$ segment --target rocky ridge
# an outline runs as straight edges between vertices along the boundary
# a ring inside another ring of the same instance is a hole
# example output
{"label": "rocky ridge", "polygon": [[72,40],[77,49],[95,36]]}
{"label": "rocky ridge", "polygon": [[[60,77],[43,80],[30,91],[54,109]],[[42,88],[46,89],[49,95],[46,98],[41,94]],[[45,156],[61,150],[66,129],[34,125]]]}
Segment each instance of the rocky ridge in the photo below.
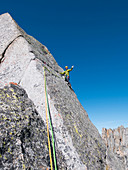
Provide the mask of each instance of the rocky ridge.
{"label": "rocky ridge", "polygon": [[[112,159],[112,157],[114,157],[118,160],[118,164],[121,164],[121,168],[124,170],[127,170],[128,168],[128,128],[123,128],[125,127],[121,126],[116,129],[107,129],[103,128],[102,131],[102,137],[106,145],[107,151],[107,153],[108,155],[111,150],[113,154],[114,155],[110,158]],[[110,161],[109,158],[108,161]]]}

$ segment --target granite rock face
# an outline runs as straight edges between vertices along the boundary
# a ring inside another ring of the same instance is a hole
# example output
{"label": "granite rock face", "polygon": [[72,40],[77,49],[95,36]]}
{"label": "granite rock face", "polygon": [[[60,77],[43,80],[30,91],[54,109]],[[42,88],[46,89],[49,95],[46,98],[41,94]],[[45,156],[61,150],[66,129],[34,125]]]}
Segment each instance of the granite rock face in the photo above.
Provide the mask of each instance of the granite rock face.
{"label": "granite rock face", "polygon": [[[122,169],[123,170],[127,170],[128,168],[128,128],[123,128],[125,127],[121,126],[116,129],[107,129],[103,128],[102,131],[102,137],[106,145],[107,151],[107,156],[108,154],[107,160],[110,167],[112,169],[113,165],[115,165],[119,167],[120,164],[120,170]],[[113,168],[116,169],[118,168]]]}
{"label": "granite rock face", "polygon": [[[74,92],[70,89],[65,81],[58,72],[64,71],[58,65],[54,58],[45,46],[40,43],[32,37],[26,34],[15,22],[8,13],[7,13],[0,16],[0,35],[0,103],[0,129],[1,127],[0,136],[0,169],[35,169],[50,169],[50,163],[48,151],[48,146],[46,128],[45,89],[44,68],[45,70],[49,105],[54,133],[57,164],[58,169],[71,170],[102,170],[106,169],[106,148],[98,131],[89,119],[88,115],[78,100]],[[50,129],[50,140],[52,135]]]}
{"label": "granite rock face", "polygon": [[34,105],[30,99],[28,99],[28,97],[26,93],[23,89],[18,86],[12,85],[8,86],[6,86],[2,89],[0,89],[0,168],[1,170],[8,169],[38,169],[45,168],[49,167],[50,162],[49,161],[48,147],[47,140],[47,136],[46,127],[40,116],[37,112]]}

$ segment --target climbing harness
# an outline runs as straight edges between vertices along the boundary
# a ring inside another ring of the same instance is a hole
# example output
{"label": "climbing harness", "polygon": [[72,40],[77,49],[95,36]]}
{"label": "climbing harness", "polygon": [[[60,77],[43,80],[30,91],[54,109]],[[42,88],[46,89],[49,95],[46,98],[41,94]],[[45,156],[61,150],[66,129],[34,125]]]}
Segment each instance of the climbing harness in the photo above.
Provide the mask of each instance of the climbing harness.
{"label": "climbing harness", "polygon": [[45,102],[46,114],[47,128],[48,141],[49,151],[50,160],[51,170],[53,170],[52,159],[51,149],[50,144],[49,128],[48,125],[48,118],[49,116],[49,121],[52,137],[52,146],[53,152],[54,166],[55,170],[57,170],[57,165],[56,156],[55,147],[54,136],[53,131],[52,122],[51,118],[49,105],[47,92],[46,83],[45,68],[44,66],[43,68],[44,72],[44,76],[45,88]]}

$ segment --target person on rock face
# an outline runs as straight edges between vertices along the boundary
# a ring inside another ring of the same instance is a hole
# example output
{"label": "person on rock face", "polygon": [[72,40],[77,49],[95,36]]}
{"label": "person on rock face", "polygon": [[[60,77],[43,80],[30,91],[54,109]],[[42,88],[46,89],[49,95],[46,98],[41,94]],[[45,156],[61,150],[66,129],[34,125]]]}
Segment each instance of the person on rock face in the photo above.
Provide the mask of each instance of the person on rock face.
{"label": "person on rock face", "polygon": [[69,68],[68,70],[68,66],[65,66],[66,71],[65,69],[65,71],[61,73],[59,73],[63,75],[64,73],[65,77],[65,82],[66,80],[71,87],[70,81],[69,83],[70,77],[69,76],[69,72],[73,70],[72,69],[75,67],[73,65],[70,70]]}

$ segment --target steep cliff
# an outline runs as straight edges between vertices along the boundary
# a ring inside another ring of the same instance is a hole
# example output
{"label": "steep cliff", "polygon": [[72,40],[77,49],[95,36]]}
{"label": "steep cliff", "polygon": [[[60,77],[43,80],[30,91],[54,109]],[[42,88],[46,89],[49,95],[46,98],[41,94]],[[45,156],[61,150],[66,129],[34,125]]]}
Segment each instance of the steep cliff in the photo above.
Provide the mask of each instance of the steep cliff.
{"label": "steep cliff", "polygon": [[[107,155],[109,155],[107,158],[108,163],[109,162],[111,168],[115,163],[118,165],[120,164],[121,165],[120,169],[125,170],[127,170],[128,168],[128,157],[127,159],[128,155],[128,128],[123,128],[125,127],[121,126],[116,129],[107,129],[103,128],[102,131],[102,137],[106,145],[107,149]],[[118,160],[117,161],[117,162],[114,162],[114,159]],[[110,151],[111,151],[111,155],[112,154],[110,158]]]}
{"label": "steep cliff", "polygon": [[[50,126],[50,121],[48,122],[49,128],[50,142],[54,137],[55,147],[55,156],[53,153],[53,144],[51,144],[51,151],[52,159],[56,158],[58,169],[89,170],[102,170],[106,168],[106,148],[98,131],[89,119],[88,115],[78,100],[76,95],[68,86],[64,79],[60,76],[59,72],[64,71],[59,66],[47,48],[32,37],[26,34],[15,22],[8,13],[7,13],[0,16],[0,88],[0,170],[9,169],[50,169],[51,165],[48,143],[47,121],[46,112],[49,106],[51,121],[52,121],[53,135]],[[46,97],[45,80],[48,94],[48,101]]]}

